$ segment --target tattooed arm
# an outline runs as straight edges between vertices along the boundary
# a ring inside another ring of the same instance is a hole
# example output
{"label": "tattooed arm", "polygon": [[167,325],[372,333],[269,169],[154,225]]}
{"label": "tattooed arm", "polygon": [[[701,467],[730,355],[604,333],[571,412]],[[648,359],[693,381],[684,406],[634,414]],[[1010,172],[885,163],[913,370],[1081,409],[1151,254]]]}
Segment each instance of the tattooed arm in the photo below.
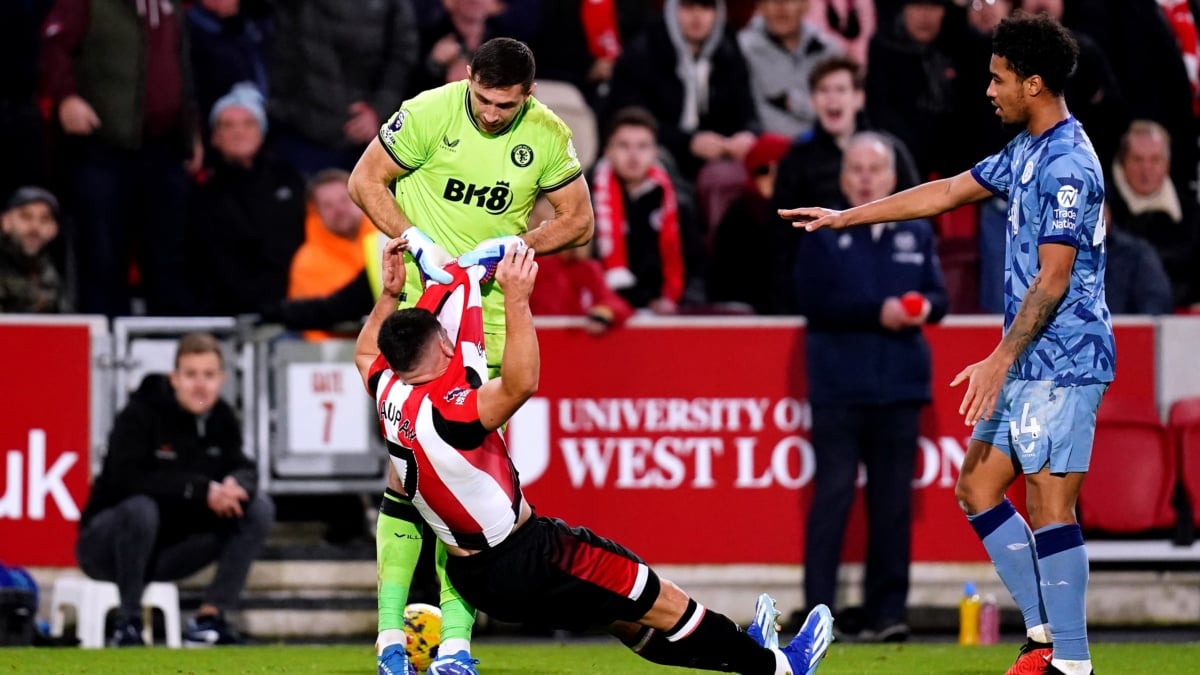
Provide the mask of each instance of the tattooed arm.
{"label": "tattooed arm", "polygon": [[1009,365],[1018,358],[1037,337],[1050,321],[1069,287],[1076,250],[1073,246],[1059,244],[1041,244],[1038,249],[1040,270],[1025,295],[1012,325],[996,349],[1009,357]]}
{"label": "tattooed arm", "polygon": [[968,380],[968,387],[959,409],[967,425],[971,425],[990,416],[1009,369],[1019,356],[1034,342],[1051,320],[1068,289],[1077,249],[1069,245],[1051,243],[1040,245],[1038,250],[1040,270],[1027,291],[1012,324],[1000,343],[986,359],[968,366],[955,377],[950,386],[955,386]]}

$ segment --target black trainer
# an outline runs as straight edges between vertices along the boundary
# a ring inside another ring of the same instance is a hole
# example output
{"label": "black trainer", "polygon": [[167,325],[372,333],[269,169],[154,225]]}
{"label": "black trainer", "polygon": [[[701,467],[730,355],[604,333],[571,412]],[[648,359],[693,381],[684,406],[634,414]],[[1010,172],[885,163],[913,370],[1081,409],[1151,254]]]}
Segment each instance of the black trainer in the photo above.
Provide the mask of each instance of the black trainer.
{"label": "black trainer", "polygon": [[907,641],[911,634],[910,628],[904,621],[894,621],[886,622],[878,627],[865,630],[859,635],[859,640],[863,642],[894,643]]}
{"label": "black trainer", "polygon": [[183,641],[190,646],[233,645],[245,644],[244,640],[226,620],[223,614],[214,615],[199,615],[188,621],[183,633]]}
{"label": "black trainer", "polygon": [[141,618],[118,618],[113,631],[107,643],[108,647],[129,647],[146,646],[142,636],[143,624]]}

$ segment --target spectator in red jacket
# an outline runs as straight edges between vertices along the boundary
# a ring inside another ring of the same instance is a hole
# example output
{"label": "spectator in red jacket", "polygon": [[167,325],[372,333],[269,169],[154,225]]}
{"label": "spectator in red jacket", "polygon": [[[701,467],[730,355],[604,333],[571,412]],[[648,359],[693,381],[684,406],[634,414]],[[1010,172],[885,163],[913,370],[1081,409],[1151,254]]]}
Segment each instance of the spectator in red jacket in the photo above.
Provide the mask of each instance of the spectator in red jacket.
{"label": "spectator in red jacket", "polygon": [[47,18],[42,32],[39,85],[68,141],[65,148],[73,161],[73,203],[78,216],[75,240],[80,268],[79,304],[81,311],[116,316],[131,312],[130,253],[136,241],[147,312],[153,315],[188,314],[194,312],[185,273],[185,215],[190,183],[188,173],[198,171],[202,157],[194,103],[187,34],[181,0],[58,0]]}

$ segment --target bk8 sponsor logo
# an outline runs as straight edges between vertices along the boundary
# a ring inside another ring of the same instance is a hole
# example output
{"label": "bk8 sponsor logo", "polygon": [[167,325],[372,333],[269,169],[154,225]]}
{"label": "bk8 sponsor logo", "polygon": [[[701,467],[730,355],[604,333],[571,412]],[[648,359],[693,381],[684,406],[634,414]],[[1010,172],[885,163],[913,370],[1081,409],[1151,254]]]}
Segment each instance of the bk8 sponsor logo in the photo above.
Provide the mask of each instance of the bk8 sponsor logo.
{"label": "bk8 sponsor logo", "polygon": [[491,186],[469,183],[453,178],[448,178],[442,197],[452,202],[456,202],[474,206],[485,210],[491,215],[500,215],[507,211],[513,200],[513,195],[509,183],[502,180]]}

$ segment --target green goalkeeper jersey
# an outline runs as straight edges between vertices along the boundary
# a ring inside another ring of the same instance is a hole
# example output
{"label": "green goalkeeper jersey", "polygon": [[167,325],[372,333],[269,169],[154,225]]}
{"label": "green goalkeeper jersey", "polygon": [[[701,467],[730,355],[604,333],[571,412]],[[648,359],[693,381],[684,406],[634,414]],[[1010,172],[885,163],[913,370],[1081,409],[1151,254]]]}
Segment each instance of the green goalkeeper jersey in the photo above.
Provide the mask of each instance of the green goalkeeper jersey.
{"label": "green goalkeeper jersey", "polygon": [[[406,218],[454,257],[470,250],[484,239],[526,233],[528,218],[539,192],[551,192],[572,182],[583,173],[566,124],[544,105],[530,96],[504,133],[493,135],[480,131],[470,110],[468,82],[463,80],[423,92],[408,101],[382,126],[378,137],[391,156],[407,173],[395,182],[395,200]],[[489,334],[488,363],[500,363],[504,327],[503,296],[497,284],[488,283],[482,295],[485,332]],[[418,267],[410,259],[407,264],[408,305],[415,303],[422,290]]]}

